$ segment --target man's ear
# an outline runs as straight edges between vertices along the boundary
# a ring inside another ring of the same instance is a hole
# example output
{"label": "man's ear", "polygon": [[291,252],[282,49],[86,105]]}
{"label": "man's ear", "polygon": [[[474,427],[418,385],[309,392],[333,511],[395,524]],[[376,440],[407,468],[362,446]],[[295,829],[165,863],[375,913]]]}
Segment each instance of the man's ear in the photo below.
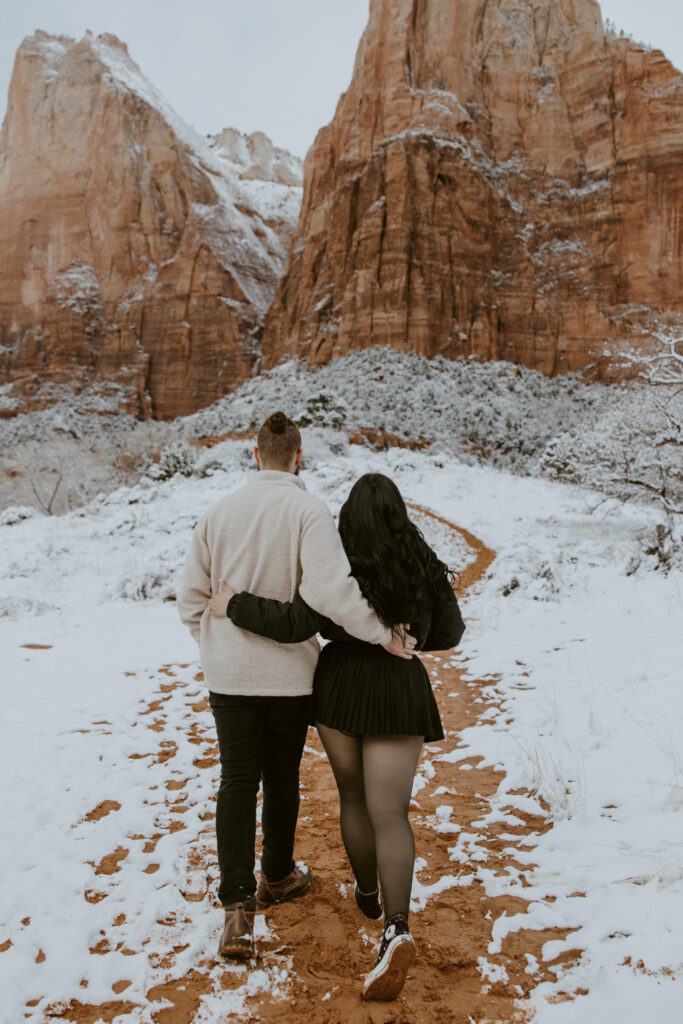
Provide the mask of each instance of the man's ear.
{"label": "man's ear", "polygon": [[295,467],[299,467],[302,457],[303,453],[303,449],[299,449],[297,453],[295,463]]}
{"label": "man's ear", "polygon": [[254,457],[256,462],[260,469],[260,460],[258,447],[254,446],[253,451]]}

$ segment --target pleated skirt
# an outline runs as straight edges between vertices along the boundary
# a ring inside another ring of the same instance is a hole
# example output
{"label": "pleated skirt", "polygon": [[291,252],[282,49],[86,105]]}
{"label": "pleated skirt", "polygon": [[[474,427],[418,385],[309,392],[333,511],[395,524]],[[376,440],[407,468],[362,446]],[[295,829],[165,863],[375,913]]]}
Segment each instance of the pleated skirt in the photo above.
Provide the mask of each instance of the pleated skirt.
{"label": "pleated skirt", "polygon": [[351,735],[421,735],[429,742],[444,739],[440,716],[426,669],[417,655],[409,661],[390,655],[380,647],[360,642],[350,643],[334,641],[325,646],[321,652],[315,675],[313,695],[313,720]]}

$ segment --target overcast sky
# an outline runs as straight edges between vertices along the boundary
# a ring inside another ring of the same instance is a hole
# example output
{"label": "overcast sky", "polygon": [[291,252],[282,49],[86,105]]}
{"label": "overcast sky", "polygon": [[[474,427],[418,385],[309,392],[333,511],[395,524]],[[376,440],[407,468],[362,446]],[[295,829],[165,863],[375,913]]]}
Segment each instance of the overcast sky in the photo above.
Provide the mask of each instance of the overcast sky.
{"label": "overcast sky", "polygon": [[[22,0],[14,4],[4,0],[0,24],[0,88],[3,117],[14,54],[22,38],[40,28],[52,33],[81,37],[86,30],[115,33],[127,43],[132,57],[182,116],[203,133],[216,132],[229,125],[247,133],[261,129],[276,143],[303,157],[318,129],[332,118],[338,97],[350,80],[357,44],[367,20],[368,0],[105,0]],[[635,38],[661,48],[678,68],[683,68],[683,3],[679,0],[601,0],[602,13]]]}

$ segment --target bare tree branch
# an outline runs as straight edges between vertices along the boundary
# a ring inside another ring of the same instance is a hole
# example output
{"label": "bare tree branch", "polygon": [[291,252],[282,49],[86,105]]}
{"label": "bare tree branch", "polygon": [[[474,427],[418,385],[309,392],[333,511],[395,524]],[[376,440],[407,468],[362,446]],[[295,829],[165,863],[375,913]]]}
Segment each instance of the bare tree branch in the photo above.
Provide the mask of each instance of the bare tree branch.
{"label": "bare tree branch", "polygon": [[52,515],[53,511],[54,503],[64,478],[64,467],[61,462],[53,468],[57,475],[57,480],[47,501],[39,490],[37,485],[38,475],[41,470],[35,470],[31,473],[30,482],[32,491],[43,513],[47,515]]}
{"label": "bare tree branch", "polygon": [[671,513],[678,515],[683,515],[683,506],[676,506],[670,501],[666,492],[666,488],[658,488],[647,481],[628,477],[620,478],[612,477],[610,481],[612,483],[635,488],[640,488],[657,496],[666,510]]}

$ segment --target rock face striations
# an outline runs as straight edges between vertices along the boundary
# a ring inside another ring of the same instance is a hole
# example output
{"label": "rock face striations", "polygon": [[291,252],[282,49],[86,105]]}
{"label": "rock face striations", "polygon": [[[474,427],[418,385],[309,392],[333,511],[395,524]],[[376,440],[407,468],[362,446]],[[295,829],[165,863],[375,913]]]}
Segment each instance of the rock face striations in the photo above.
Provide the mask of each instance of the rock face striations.
{"label": "rock face striations", "polygon": [[250,375],[257,359],[263,319],[281,275],[300,203],[297,159],[274,149],[265,135],[245,137],[230,131],[208,142],[180,120],[142,74],[116,37],[86,35],[80,42],[39,32],[20,46],[11,83],[7,115],[0,136],[0,373],[5,413],[49,400],[49,387],[107,381],[122,386],[126,406],[136,414],[165,418],[194,411],[228,392]]}
{"label": "rock face striations", "polygon": [[465,354],[516,361],[550,374],[592,366],[595,374],[610,375],[602,354],[607,340],[622,335],[624,317],[683,310],[683,77],[661,53],[604,31],[599,6],[594,0],[370,0],[370,17],[357,54],[352,80],[330,125],[320,131],[306,159],[303,209],[288,267],[267,318],[263,346],[264,367],[299,353],[318,364],[354,349],[380,344],[453,357]]}

